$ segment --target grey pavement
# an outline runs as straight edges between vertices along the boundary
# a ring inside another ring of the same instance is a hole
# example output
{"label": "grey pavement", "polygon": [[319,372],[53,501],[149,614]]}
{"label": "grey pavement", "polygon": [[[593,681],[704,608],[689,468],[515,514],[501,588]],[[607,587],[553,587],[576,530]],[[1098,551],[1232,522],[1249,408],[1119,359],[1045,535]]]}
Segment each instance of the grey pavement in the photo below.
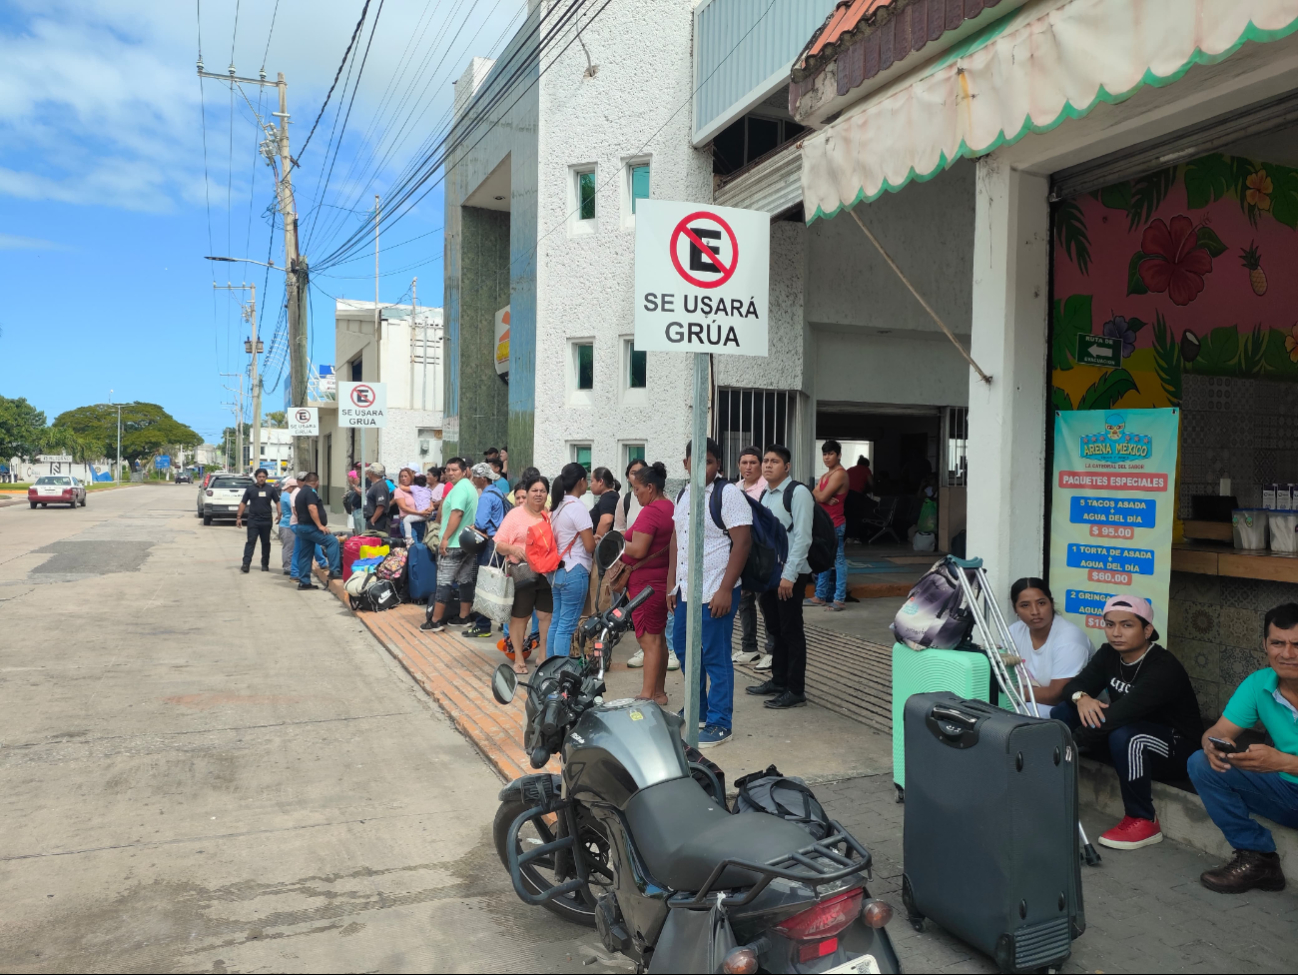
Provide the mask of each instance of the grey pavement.
{"label": "grey pavement", "polygon": [[[1182,844],[1166,841],[1152,847],[1130,852],[1101,849],[1103,860],[1099,867],[1082,867],[1087,930],[1073,945],[1073,954],[1060,971],[1120,973],[1167,972],[1293,972],[1297,970],[1298,890],[1233,896],[1211,893],[1198,883],[1199,874],[1220,861]],[[897,913],[889,928],[904,968],[911,972],[997,972],[996,964],[927,920],[923,933],[916,933],[905,919],[901,900],[904,805],[898,804],[890,773],[817,784],[814,789],[830,813],[871,849],[875,866],[871,894],[889,900]],[[1083,824],[1092,840],[1114,821],[1083,810]]]}
{"label": "grey pavement", "polygon": [[239,574],[243,532],[227,525],[204,528],[194,516],[193,487],[165,485],[92,494],[86,509],[0,509],[0,895],[0,972],[121,971],[176,972],[223,971],[609,971],[593,933],[518,902],[496,857],[489,835],[499,780],[340,602],[325,592],[296,592],[279,572]]}

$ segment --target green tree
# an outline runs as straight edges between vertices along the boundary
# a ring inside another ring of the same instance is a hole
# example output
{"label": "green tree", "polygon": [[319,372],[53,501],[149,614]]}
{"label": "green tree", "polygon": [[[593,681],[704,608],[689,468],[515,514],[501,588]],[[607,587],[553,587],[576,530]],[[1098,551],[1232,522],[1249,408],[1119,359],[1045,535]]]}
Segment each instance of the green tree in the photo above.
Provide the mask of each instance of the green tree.
{"label": "green tree", "polygon": [[[193,448],[201,444],[202,438],[192,429],[176,420],[158,404],[134,402],[121,405],[121,443],[122,457],[133,462],[163,452],[167,447]],[[112,456],[116,454],[118,405],[94,404],[62,413],[54,421],[53,428],[68,431],[93,445],[93,452],[101,456]]]}
{"label": "green tree", "polygon": [[265,414],[263,420],[264,425],[273,428],[287,428],[286,411],[275,411]]}
{"label": "green tree", "polygon": [[0,396],[0,463],[7,463],[9,459],[16,456],[29,461],[40,452],[46,424],[45,414],[34,407],[24,398],[11,399]]}

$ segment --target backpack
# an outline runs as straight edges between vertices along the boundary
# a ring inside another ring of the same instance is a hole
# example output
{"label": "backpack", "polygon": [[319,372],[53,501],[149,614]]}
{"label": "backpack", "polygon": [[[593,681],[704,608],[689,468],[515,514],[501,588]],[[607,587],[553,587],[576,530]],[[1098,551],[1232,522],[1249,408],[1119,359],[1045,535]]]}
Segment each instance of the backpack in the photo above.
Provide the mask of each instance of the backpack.
{"label": "backpack", "polygon": [[963,593],[955,573],[962,570],[943,558],[915,584],[890,627],[898,640],[914,650],[934,649],[955,649],[965,642],[972,631],[974,619],[971,611],[963,605]]}
{"label": "backpack", "polygon": [[[788,534],[774,513],[735,485],[749,506],[752,519],[750,530],[751,546],[740,577],[741,588],[754,593],[760,593],[777,589],[788,557]],[[709,505],[710,514],[716,526],[729,536],[722,519],[723,490],[726,483],[718,479],[718,487],[713,490]]]}
{"label": "backpack", "polygon": [[575,536],[563,553],[559,553],[551,524],[552,513],[543,513],[541,519],[528,528],[525,543],[525,559],[529,567],[538,574],[548,574],[557,570],[579,536]]}
{"label": "backpack", "polygon": [[405,574],[408,556],[407,550],[403,548],[398,548],[391,551],[383,560],[376,570],[378,578],[396,582],[402,578]]}
{"label": "backpack", "polygon": [[736,780],[737,796],[733,807],[736,814],[758,812],[774,815],[801,827],[817,840],[822,840],[836,831],[833,823],[811,790],[801,778],[783,776],[775,765],[769,765],[764,771],[749,774]]}
{"label": "backpack", "polygon": [[376,581],[372,567],[363,567],[353,571],[343,586],[344,590],[352,604],[353,609],[357,608],[356,602],[363,594],[366,588]]}
{"label": "backpack", "polygon": [[[812,538],[807,554],[810,571],[815,574],[827,571],[835,566],[838,547],[838,541],[835,527],[828,513],[815,501],[813,495],[813,513]],[[808,485],[797,482],[784,492],[784,506],[786,511],[792,517],[791,505],[793,491],[798,485],[809,491]]]}

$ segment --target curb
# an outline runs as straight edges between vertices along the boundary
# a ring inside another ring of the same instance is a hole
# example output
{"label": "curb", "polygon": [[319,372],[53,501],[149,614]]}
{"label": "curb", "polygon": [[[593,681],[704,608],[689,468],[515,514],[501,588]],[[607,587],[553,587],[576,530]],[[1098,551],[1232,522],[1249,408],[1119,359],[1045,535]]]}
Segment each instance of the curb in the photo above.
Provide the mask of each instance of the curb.
{"label": "curb", "polygon": [[[506,658],[495,650],[494,640],[486,646],[475,645],[445,631],[436,635],[418,630],[426,615],[422,606],[406,603],[381,613],[352,611],[340,580],[328,581],[327,574],[315,567],[317,578],[341,601],[441,709],[505,782],[542,770],[534,769],[522,745],[525,727],[524,695],[517,695],[511,705],[499,705],[490,694],[492,673]],[[553,759],[545,769],[558,774],[560,767]]]}

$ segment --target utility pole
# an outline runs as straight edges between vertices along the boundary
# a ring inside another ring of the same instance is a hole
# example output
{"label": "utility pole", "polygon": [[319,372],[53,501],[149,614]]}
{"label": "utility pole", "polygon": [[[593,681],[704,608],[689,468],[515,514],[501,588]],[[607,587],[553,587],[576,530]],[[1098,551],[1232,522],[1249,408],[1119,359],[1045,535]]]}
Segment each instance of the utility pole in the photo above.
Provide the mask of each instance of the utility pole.
{"label": "utility pole", "polygon": [[237,390],[228,386],[223,387],[237,396],[237,403],[231,406],[236,416],[235,428],[236,432],[236,463],[234,467],[235,473],[243,473],[243,417],[244,413],[243,404],[243,372],[236,374],[221,374],[222,378],[239,378],[239,386]]}
{"label": "utility pole", "polygon": [[[201,59],[196,63],[200,78],[211,78],[232,84],[253,84],[261,87],[274,86],[278,91],[278,112],[271,113],[280,121],[278,125],[263,126],[268,136],[261,144],[260,150],[274,171],[277,156],[279,165],[276,184],[278,205],[284,227],[286,278],[286,295],[290,373],[291,406],[306,406],[308,374],[306,318],[304,312],[305,293],[309,279],[308,261],[298,253],[298,218],[295,207],[291,174],[296,165],[290,154],[289,118],[285,75],[280,71],[275,82],[268,81],[263,69],[258,80],[236,76],[234,64],[230,64],[227,75],[205,72]],[[293,442],[293,464],[296,471],[307,467],[308,438],[296,437]]]}
{"label": "utility pole", "polygon": [[[120,484],[121,456],[121,406],[117,404],[117,450],[115,474],[115,480]],[[110,407],[114,405],[113,402],[114,389],[110,389]]]}
{"label": "utility pole", "polygon": [[228,283],[226,286],[213,285],[214,289],[234,291],[246,290],[252,292],[250,301],[243,311],[243,317],[250,322],[251,338],[245,341],[245,351],[251,355],[251,372],[252,406],[254,414],[251,453],[251,461],[254,470],[260,465],[261,423],[261,402],[262,386],[259,374],[259,356],[263,350],[263,344],[259,341],[256,308],[256,284],[235,286]]}

